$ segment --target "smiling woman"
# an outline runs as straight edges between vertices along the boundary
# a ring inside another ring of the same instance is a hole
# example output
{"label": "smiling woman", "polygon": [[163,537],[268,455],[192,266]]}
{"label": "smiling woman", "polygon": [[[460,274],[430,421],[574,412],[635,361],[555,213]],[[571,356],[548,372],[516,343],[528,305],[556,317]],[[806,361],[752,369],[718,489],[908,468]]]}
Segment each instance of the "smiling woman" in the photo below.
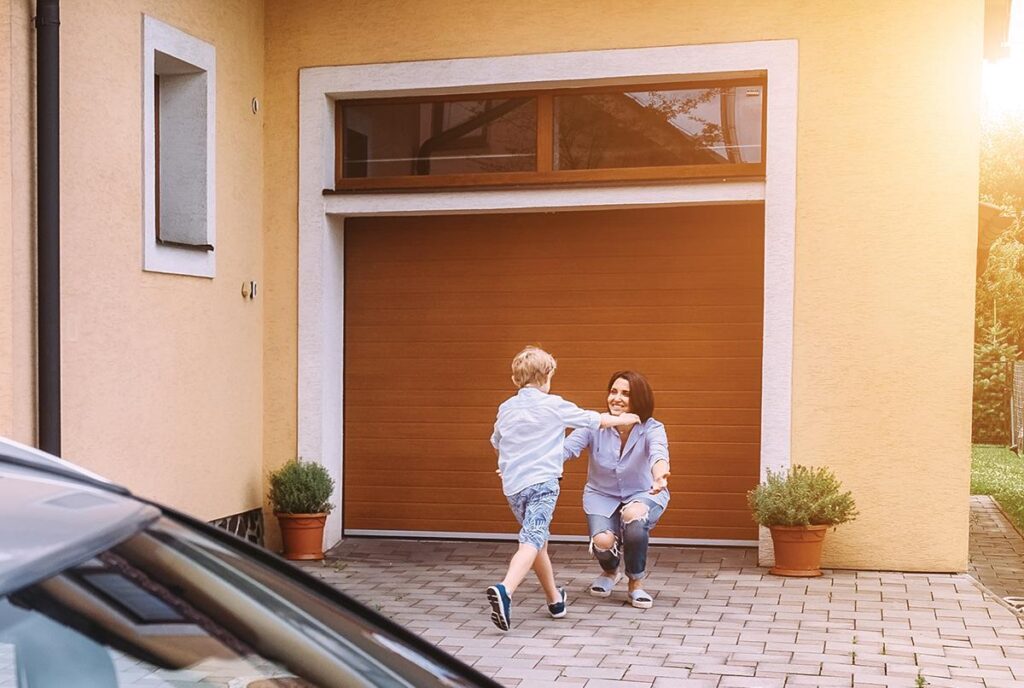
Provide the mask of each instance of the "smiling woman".
{"label": "smiling woman", "polygon": [[669,452],[664,425],[652,417],[654,410],[654,394],[646,378],[636,371],[625,370],[612,373],[607,389],[608,412],[615,416],[633,412],[640,417],[641,423],[625,427],[575,430],[565,441],[564,458],[578,457],[584,449],[589,451],[588,478],[583,495],[583,507],[586,514],[591,542],[590,551],[601,565],[602,573],[591,585],[590,593],[597,597],[609,597],[622,575],[619,569],[622,563],[628,580],[628,598],[632,606],[645,609],[653,605],[653,597],[642,588],[647,574],[647,553],[651,531],[668,505]]}

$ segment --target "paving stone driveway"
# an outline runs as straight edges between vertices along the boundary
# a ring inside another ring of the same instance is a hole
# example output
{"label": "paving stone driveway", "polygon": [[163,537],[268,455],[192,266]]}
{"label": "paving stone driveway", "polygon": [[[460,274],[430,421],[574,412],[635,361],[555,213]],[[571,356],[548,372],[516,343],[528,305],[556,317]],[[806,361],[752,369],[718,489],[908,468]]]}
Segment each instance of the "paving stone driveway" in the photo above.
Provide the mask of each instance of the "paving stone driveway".
{"label": "paving stone driveway", "polygon": [[1024,606],[1024,540],[1008,520],[991,496],[971,496],[970,573],[1000,598],[1008,598],[1019,606]]}
{"label": "paving stone driveway", "polygon": [[830,570],[820,579],[787,579],[771,576],[756,566],[756,552],[751,549],[652,547],[653,570],[648,589],[655,595],[655,607],[644,611],[626,605],[623,584],[610,599],[594,599],[585,592],[596,570],[583,545],[554,543],[551,548],[557,579],[569,589],[569,616],[558,621],[547,617],[542,594],[534,581],[525,582],[514,599],[512,631],[503,633],[492,626],[483,590],[502,575],[515,543],[348,539],[331,553],[333,560],[306,568],[508,686],[606,688],[821,686],[976,686],[1024,688],[1024,630],[1018,617],[967,576]]}

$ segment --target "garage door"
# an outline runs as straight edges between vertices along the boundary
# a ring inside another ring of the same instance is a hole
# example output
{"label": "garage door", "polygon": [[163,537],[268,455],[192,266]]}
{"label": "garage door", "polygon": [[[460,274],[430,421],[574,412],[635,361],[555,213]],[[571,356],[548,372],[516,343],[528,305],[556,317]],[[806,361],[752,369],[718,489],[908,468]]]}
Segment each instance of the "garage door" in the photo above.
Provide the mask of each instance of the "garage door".
{"label": "garage door", "polygon": [[[349,219],[345,228],[344,526],[347,534],[510,534],[518,530],[501,493],[489,440],[498,404],[512,394],[509,361],[525,344],[540,344],[559,361],[552,391],[586,408],[603,410],[607,376],[616,369],[633,368],[648,376],[656,395],[656,417],[667,426],[673,468],[672,501],[655,534],[661,538],[696,540],[752,540],[758,538],[743,496],[758,480],[759,464],[763,275],[763,205],[585,212]],[[555,534],[586,535],[581,505],[586,460],[569,461],[553,528]]]}

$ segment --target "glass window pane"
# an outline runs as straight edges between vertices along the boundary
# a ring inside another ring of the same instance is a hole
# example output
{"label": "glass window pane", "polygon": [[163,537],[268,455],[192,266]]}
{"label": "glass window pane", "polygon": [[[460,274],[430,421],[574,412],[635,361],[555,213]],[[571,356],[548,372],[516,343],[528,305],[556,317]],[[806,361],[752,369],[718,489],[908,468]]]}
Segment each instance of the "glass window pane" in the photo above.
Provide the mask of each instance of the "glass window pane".
{"label": "glass window pane", "polygon": [[759,85],[690,89],[589,94],[560,95],[554,97],[554,168],[562,170],[762,162],[761,144],[763,88]]}
{"label": "glass window pane", "polygon": [[536,170],[536,145],[537,113],[535,98],[462,100],[403,103],[342,104],[344,121],[342,174],[344,178],[525,171]]}

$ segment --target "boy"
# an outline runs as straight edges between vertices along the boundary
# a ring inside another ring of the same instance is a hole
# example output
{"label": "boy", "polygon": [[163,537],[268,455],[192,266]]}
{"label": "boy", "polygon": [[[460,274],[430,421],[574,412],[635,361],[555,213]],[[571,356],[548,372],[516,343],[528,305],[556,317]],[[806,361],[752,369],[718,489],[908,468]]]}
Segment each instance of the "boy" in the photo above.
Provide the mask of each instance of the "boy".
{"label": "boy", "polygon": [[594,429],[632,425],[640,422],[636,414],[613,415],[584,410],[558,396],[548,394],[557,363],[550,354],[536,347],[528,346],[516,355],[512,362],[512,381],[520,391],[499,406],[491,442],[498,454],[498,470],[510,508],[521,526],[518,550],[511,560],[504,581],[486,589],[492,610],[491,619],[500,630],[507,631],[510,627],[511,597],[530,569],[534,570],[547,598],[549,614],[556,619],[566,615],[566,592],[556,586],[552,566],[547,551],[550,524],[557,499],[562,471],[565,429],[587,427]]}

